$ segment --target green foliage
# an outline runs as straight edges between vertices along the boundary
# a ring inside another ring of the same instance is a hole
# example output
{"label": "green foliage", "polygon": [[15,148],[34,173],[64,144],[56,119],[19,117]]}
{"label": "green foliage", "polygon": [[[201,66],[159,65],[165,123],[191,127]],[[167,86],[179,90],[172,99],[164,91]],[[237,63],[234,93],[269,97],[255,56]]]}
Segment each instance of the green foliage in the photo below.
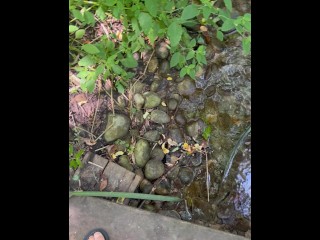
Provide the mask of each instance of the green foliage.
{"label": "green foliage", "polygon": [[207,126],[204,130],[202,134],[202,137],[206,140],[208,140],[211,134],[212,130],[211,126]]}
{"label": "green foliage", "polygon": [[[129,70],[138,67],[138,62],[133,58],[133,53],[151,49],[157,40],[166,39],[170,40],[170,67],[180,70],[180,77],[187,75],[195,79],[196,70],[206,64],[206,45],[200,31],[197,38],[191,37],[189,29],[199,24],[211,26],[216,29],[216,37],[221,41],[225,40],[224,34],[235,29],[242,37],[242,43],[244,54],[250,54],[251,38],[251,13],[235,18],[231,18],[232,0],[224,0],[225,8],[219,8],[215,7],[216,1],[206,0],[200,0],[199,5],[187,0],[176,0],[172,1],[160,0],[101,0],[95,1],[69,0],[70,19],[69,23],[70,45],[70,52],[79,60],[69,67],[77,72],[81,82],[81,90],[90,92],[94,91],[96,79],[106,80],[110,78],[118,92],[123,93],[127,86],[127,82],[133,75]],[[113,33],[104,34],[98,37],[91,34],[93,30],[109,18],[119,19],[123,26],[122,38]]]}
{"label": "green foliage", "polygon": [[80,151],[74,152],[74,148],[72,144],[69,144],[69,167],[74,169],[78,169],[77,168],[82,166],[81,158],[84,152],[84,150],[82,149],[78,150]]}

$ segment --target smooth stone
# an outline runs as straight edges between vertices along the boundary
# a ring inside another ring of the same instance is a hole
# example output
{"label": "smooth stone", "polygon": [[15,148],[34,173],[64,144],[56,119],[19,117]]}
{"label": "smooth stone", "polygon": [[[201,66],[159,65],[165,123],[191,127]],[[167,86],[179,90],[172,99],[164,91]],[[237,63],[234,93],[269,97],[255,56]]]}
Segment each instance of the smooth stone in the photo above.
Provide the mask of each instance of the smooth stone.
{"label": "smooth stone", "polygon": [[187,135],[191,137],[196,138],[199,136],[200,133],[201,135],[204,129],[204,124],[202,120],[198,120],[196,121],[191,121],[188,123],[187,123],[186,127],[186,131]]}
{"label": "smooth stone", "polygon": [[161,43],[157,44],[155,51],[156,55],[159,59],[166,59],[168,57],[169,53],[168,45],[164,42],[159,42]]}
{"label": "smooth stone", "polygon": [[183,81],[179,83],[178,82],[177,88],[180,94],[184,96],[189,96],[193,94],[195,92],[196,88],[195,81],[189,77],[185,77]]}
{"label": "smooth stone", "polygon": [[176,99],[179,103],[182,99],[182,97],[177,93],[173,93],[171,96],[171,98]]}
{"label": "smooth stone", "polygon": [[156,92],[161,84],[161,80],[159,79],[157,79],[153,81],[150,87],[150,91],[155,92]]}
{"label": "smooth stone", "polygon": [[107,121],[106,131],[104,135],[104,137],[107,143],[114,141],[123,137],[127,135],[131,124],[130,119],[126,116],[121,114],[117,114],[113,115],[114,114],[108,114]]}
{"label": "smooth stone", "polygon": [[154,73],[158,67],[159,63],[158,59],[156,57],[152,57],[150,61],[147,69],[149,73]]}
{"label": "smooth stone", "polygon": [[140,184],[139,187],[142,192],[148,194],[150,193],[153,187],[153,183],[152,185],[151,182],[146,179],[143,179]]}
{"label": "smooth stone", "polygon": [[162,149],[158,146],[157,146],[151,151],[150,158],[150,159],[155,160],[161,161],[164,157],[165,155]]}
{"label": "smooth stone", "polygon": [[174,110],[176,109],[178,105],[178,101],[175,99],[171,98],[170,100],[169,98],[168,105],[168,109],[173,111]]}
{"label": "smooth stone", "polygon": [[145,139],[142,139],[138,140],[135,146],[134,150],[134,154],[136,165],[141,168],[145,166],[148,161],[150,157],[150,147],[148,141],[144,140]]}
{"label": "smooth stone", "polygon": [[149,160],[145,166],[144,171],[145,177],[149,180],[154,180],[160,177],[164,174],[165,170],[164,165],[161,161],[155,160]]}
{"label": "smooth stone", "polygon": [[147,131],[143,136],[143,138],[147,139],[149,141],[153,142],[157,142],[160,138],[160,133],[156,130],[149,130],[151,131]]}
{"label": "smooth stone", "polygon": [[170,185],[167,180],[162,180],[156,187],[155,192],[156,194],[161,195],[168,195],[170,192]]}
{"label": "smooth stone", "polygon": [[161,99],[157,93],[153,92],[145,92],[143,95],[145,99],[145,101],[144,108],[148,109],[149,108],[154,108],[160,105],[161,101]]}
{"label": "smooth stone", "polygon": [[119,157],[119,159],[118,164],[123,167],[130,171],[133,171],[133,167],[130,162],[129,157],[127,155],[123,155]]}
{"label": "smooth stone", "polygon": [[168,114],[163,111],[159,110],[153,110],[151,113],[150,120],[157,123],[162,124],[168,123],[170,122],[170,118]]}
{"label": "smooth stone", "polygon": [[178,176],[180,168],[181,167],[175,167],[174,169],[170,170],[171,171],[167,174],[167,178],[171,180],[175,180]]}
{"label": "smooth stone", "polygon": [[167,76],[168,71],[169,73],[170,67],[169,62],[167,60],[163,60],[160,64],[159,69],[159,73],[160,75],[165,77],[166,76]]}
{"label": "smooth stone", "polygon": [[133,93],[142,93],[144,88],[146,87],[146,84],[142,83],[138,81],[138,82],[135,83],[132,88],[133,89]]}
{"label": "smooth stone", "polygon": [[135,174],[139,176],[143,179],[144,179],[144,174],[142,169],[140,168],[138,168],[134,170]]}
{"label": "smooth stone", "polygon": [[181,130],[178,128],[171,128],[173,129],[169,129],[169,137],[174,141],[179,144],[180,143],[184,142],[184,140]]}
{"label": "smooth stone", "polygon": [[185,125],[187,121],[183,114],[180,112],[178,112],[175,116],[175,120],[178,124],[183,125]]}
{"label": "smooth stone", "polygon": [[183,184],[190,184],[188,183],[192,182],[194,174],[192,170],[193,169],[191,169],[187,167],[181,167],[179,171],[178,176],[180,180]]}
{"label": "smooth stone", "polygon": [[139,93],[138,93],[134,95],[134,100],[136,108],[139,110],[143,107],[145,100],[141,94]]}

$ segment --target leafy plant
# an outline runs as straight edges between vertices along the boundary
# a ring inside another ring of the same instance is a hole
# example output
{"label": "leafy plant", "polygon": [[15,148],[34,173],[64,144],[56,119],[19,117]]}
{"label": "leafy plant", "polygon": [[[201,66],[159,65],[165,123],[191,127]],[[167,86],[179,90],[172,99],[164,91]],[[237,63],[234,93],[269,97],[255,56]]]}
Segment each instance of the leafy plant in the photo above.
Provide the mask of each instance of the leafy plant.
{"label": "leafy plant", "polygon": [[[206,62],[206,49],[205,42],[201,33],[203,30],[198,31],[196,38],[190,36],[189,29],[198,25],[204,27],[210,25],[216,29],[217,38],[223,41],[225,32],[235,29],[242,37],[243,50],[246,55],[250,52],[251,38],[251,14],[246,14],[233,19],[231,15],[232,9],[232,0],[224,0],[225,8],[221,9],[215,6],[216,1],[200,0],[201,4],[192,4],[187,0],[176,0],[172,1],[162,0],[101,0],[95,1],[69,0],[70,20],[69,26],[70,42],[70,56],[78,60],[70,67],[78,73],[82,90],[92,92],[95,87],[96,80],[100,78],[104,81],[108,79],[112,80],[117,91],[123,94],[128,84],[128,80],[134,76],[134,71],[129,71],[139,66],[133,55],[134,53],[154,48],[156,41],[168,38],[171,56],[170,67],[178,69],[181,77],[188,75],[192,78],[196,77],[196,73]],[[119,20],[123,28],[122,33],[117,34],[105,32],[104,35],[96,37],[91,35],[94,26],[102,25],[106,19]]]}
{"label": "leafy plant", "polygon": [[85,150],[81,149],[76,152],[74,152],[74,148],[72,144],[69,144],[69,167],[74,169],[78,169],[77,168],[82,166],[81,158],[84,152],[84,151]]}

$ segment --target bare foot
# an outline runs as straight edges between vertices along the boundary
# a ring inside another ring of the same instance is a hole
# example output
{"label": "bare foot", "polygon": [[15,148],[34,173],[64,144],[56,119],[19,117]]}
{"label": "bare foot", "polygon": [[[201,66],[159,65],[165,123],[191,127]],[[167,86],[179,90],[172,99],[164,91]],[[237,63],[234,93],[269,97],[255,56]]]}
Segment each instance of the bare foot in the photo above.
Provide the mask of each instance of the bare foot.
{"label": "bare foot", "polygon": [[99,232],[95,232],[93,236],[90,236],[88,240],[105,240],[104,236]]}

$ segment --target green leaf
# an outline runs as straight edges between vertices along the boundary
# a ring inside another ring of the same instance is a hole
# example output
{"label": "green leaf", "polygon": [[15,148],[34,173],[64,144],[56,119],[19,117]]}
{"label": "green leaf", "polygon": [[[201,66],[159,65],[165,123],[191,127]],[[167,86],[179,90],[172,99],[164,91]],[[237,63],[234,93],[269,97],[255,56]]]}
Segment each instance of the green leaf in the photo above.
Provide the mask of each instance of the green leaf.
{"label": "green leaf", "polygon": [[195,69],[191,69],[189,73],[189,76],[193,79],[195,79],[195,75],[196,73]]}
{"label": "green leaf", "polygon": [[204,130],[203,134],[202,132],[202,137],[206,140],[208,140],[209,136],[210,137],[212,129],[211,126],[207,126]]}
{"label": "green leaf", "polygon": [[243,18],[246,22],[247,21],[251,22],[251,14],[250,13],[245,13],[247,14],[244,14]]}
{"label": "green leaf", "polygon": [[232,10],[232,1],[230,0],[224,0],[225,5],[227,9],[231,12]]}
{"label": "green leaf", "polygon": [[155,17],[157,16],[157,12],[159,7],[158,6],[158,0],[145,0],[145,5],[148,11],[151,15],[151,16]]}
{"label": "green leaf", "polygon": [[102,1],[104,5],[105,4],[106,6],[110,6],[109,7],[114,5],[117,1],[118,0],[104,0]]}
{"label": "green leaf", "polygon": [[85,20],[83,16],[79,10],[74,9],[72,10],[71,11],[74,17],[82,22]]}
{"label": "green leaf", "polygon": [[73,145],[69,144],[69,156],[73,155]]}
{"label": "green leaf", "polygon": [[118,92],[122,94],[123,94],[125,90],[123,85],[122,85],[120,81],[117,81],[115,84],[116,87]]}
{"label": "green leaf", "polygon": [[118,1],[117,4],[117,6],[113,8],[113,16],[118,19],[120,18],[120,14],[126,11],[124,11],[124,6],[122,2],[120,1]]}
{"label": "green leaf", "polygon": [[188,44],[187,44],[189,48],[193,48],[196,44],[196,39],[193,38]]}
{"label": "green leaf", "polygon": [[130,68],[134,68],[138,66],[138,63],[134,58],[132,54],[127,54],[127,57],[125,59],[121,60],[121,62],[125,67]]}
{"label": "green leaf", "polygon": [[103,21],[106,17],[105,13],[101,7],[100,7],[96,10],[96,14],[101,21]]}
{"label": "green leaf", "polygon": [[193,18],[199,14],[199,11],[196,5],[192,4],[193,5],[190,5],[184,8],[181,16],[181,19],[185,20]]}
{"label": "green leaf", "polygon": [[92,54],[96,54],[100,52],[98,48],[92,44],[85,44],[87,45],[83,45],[82,48],[82,49],[88,53]]}
{"label": "green leaf", "polygon": [[143,11],[139,16],[138,20],[143,32],[145,33],[149,33],[148,32],[152,25],[152,20],[151,16],[147,13],[143,13]]}
{"label": "green leaf", "polygon": [[183,30],[181,26],[181,25],[176,22],[172,22],[168,28],[168,34],[167,32],[170,41],[170,45],[173,47],[177,46],[181,39],[181,37]]}
{"label": "green leaf", "polygon": [[203,17],[207,20],[212,12],[212,9],[207,6],[206,6],[204,7],[203,8]]}
{"label": "green leaf", "polygon": [[243,51],[244,55],[248,55],[250,53],[251,47],[251,38],[250,36],[246,38],[244,38],[242,39],[242,43]]}
{"label": "green leaf", "polygon": [[84,18],[86,23],[89,24],[94,25],[96,21],[95,20],[94,16],[91,12],[87,11],[85,12],[84,13]]}
{"label": "green leaf", "polygon": [[245,28],[248,32],[251,32],[251,22],[246,22],[243,24]]}
{"label": "green leaf", "polygon": [[233,20],[229,19],[228,19],[226,20],[225,20],[221,28],[222,31],[228,31],[234,28],[235,28]]}
{"label": "green leaf", "polygon": [[219,9],[219,13],[220,17],[221,19],[221,17],[226,20],[226,19],[230,19],[231,18],[230,14],[231,13],[222,9]]}
{"label": "green leaf", "polygon": [[80,66],[87,66],[85,67],[93,65],[97,62],[90,56],[88,55],[86,56],[79,61],[78,64]]}
{"label": "green leaf", "polygon": [[195,52],[196,51],[192,50],[187,54],[186,59],[187,60],[188,60],[194,57],[195,56]]}
{"label": "green leaf", "polygon": [[77,161],[73,159],[73,161],[72,159],[69,163],[69,167],[74,168],[72,169],[76,169],[78,167],[76,162]]}
{"label": "green leaf", "polygon": [[81,30],[76,31],[75,36],[76,39],[80,39],[84,36],[85,32],[85,30],[83,29],[79,29]]}
{"label": "green leaf", "polygon": [[96,78],[102,73],[103,73],[105,65],[104,67],[104,64],[102,64],[98,66],[95,71]]}
{"label": "green leaf", "polygon": [[181,56],[180,52],[176,52],[176,54],[175,52],[171,58],[170,63],[170,68],[171,68],[177,65],[180,61],[180,56]]}
{"label": "green leaf", "polygon": [[106,49],[111,52],[112,51],[114,50],[115,46],[114,42],[110,41],[112,40],[107,40],[106,45]]}
{"label": "green leaf", "polygon": [[85,85],[87,90],[91,93],[92,93],[95,87],[95,83],[96,79],[91,79],[85,82],[87,83]]}
{"label": "green leaf", "polygon": [[111,66],[111,67],[114,73],[119,75],[123,74],[121,73],[125,71],[119,66],[114,64],[112,65]]}
{"label": "green leaf", "polygon": [[83,148],[82,150],[81,148],[75,155],[75,159],[79,159],[84,152]]}
{"label": "green leaf", "polygon": [[183,67],[180,71],[180,77],[184,77],[187,73],[188,69],[187,67]]}
{"label": "green leaf", "polygon": [[217,38],[221,41],[223,41],[224,37],[223,33],[221,31],[217,30]]}
{"label": "green leaf", "polygon": [[176,8],[183,8],[187,6],[188,2],[188,0],[179,0],[181,1],[177,1],[176,4]]}
{"label": "green leaf", "polygon": [[78,30],[79,28],[78,27],[73,25],[69,25],[69,33],[72,33]]}

